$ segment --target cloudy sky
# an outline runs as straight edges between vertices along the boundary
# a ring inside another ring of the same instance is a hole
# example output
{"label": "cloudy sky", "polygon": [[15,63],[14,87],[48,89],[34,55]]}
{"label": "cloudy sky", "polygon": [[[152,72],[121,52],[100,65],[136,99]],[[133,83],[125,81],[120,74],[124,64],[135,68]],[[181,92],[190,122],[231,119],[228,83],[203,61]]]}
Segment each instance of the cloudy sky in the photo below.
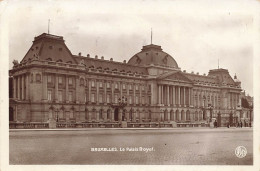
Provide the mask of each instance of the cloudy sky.
{"label": "cloudy sky", "polygon": [[48,31],[48,19],[50,19],[50,33],[64,37],[66,44],[73,54],[78,54],[80,51],[85,57],[88,53],[93,57],[96,55],[103,56],[107,59],[114,58],[115,61],[129,60],[132,56],[140,51],[143,45],[150,44],[151,27],[153,30],[153,44],[161,45],[163,50],[171,55],[175,59],[182,70],[198,72],[201,74],[206,73],[211,69],[217,69],[219,60],[220,68],[228,69],[231,76],[237,75],[247,93],[253,95],[253,69],[255,26],[255,7],[256,1],[244,1],[240,0],[232,1],[192,1],[187,0],[155,1],[140,0],[126,1],[86,1],[82,2],[78,1],[59,1],[51,0],[47,1],[9,1],[8,7],[9,21],[9,53],[10,57],[9,68],[12,68],[12,62],[14,58],[20,62],[32,44],[34,37]]}

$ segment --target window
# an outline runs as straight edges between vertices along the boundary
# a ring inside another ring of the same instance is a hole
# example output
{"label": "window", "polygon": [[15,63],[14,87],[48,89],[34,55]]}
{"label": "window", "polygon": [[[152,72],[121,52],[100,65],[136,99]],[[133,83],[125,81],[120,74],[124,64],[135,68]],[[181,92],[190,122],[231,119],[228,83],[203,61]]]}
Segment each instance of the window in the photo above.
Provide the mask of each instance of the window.
{"label": "window", "polygon": [[129,85],[129,90],[132,90],[132,84]]}
{"label": "window", "polygon": [[137,85],[135,86],[136,90],[139,90],[139,86]]}
{"label": "window", "polygon": [[52,99],[52,90],[48,90],[47,95],[48,101],[51,101]]}
{"label": "window", "polygon": [[69,101],[72,102],[72,91],[69,91]]}
{"label": "window", "polygon": [[129,96],[129,101],[128,99],[130,105],[131,103],[132,105],[132,96]]}
{"label": "window", "polygon": [[110,103],[110,94],[107,94],[107,103]]}
{"label": "window", "polygon": [[143,92],[145,90],[145,86],[143,84],[142,89]]}
{"label": "window", "polygon": [[151,85],[149,85],[148,90],[151,91]]}
{"label": "window", "polygon": [[40,74],[36,74],[36,81],[39,82],[41,81],[41,75]]}
{"label": "window", "polygon": [[107,82],[107,88],[110,88],[110,84],[111,83]]}
{"label": "window", "polygon": [[103,116],[102,113],[103,115],[103,110],[100,110],[99,113],[99,119],[102,120],[103,120]]}
{"label": "window", "polygon": [[62,102],[62,91],[58,91],[58,101],[61,102]]}
{"label": "window", "polygon": [[62,77],[58,77],[58,83],[61,84],[62,84]]}
{"label": "window", "polygon": [[91,82],[91,87],[95,87],[95,81],[93,79]]}
{"label": "window", "polygon": [[115,83],[115,89],[118,89],[118,83]]}
{"label": "window", "polygon": [[70,111],[70,117],[71,119],[74,118],[74,112],[72,111]]}
{"label": "window", "polygon": [[31,74],[31,82],[33,82],[33,74]]}
{"label": "window", "polygon": [[80,78],[80,85],[83,86],[84,86],[84,79],[82,78]]}
{"label": "window", "polygon": [[149,104],[151,104],[151,96],[149,96]]}
{"label": "window", "polygon": [[99,94],[99,103],[102,103],[103,101],[103,94]]}
{"label": "window", "polygon": [[138,104],[139,104],[139,97],[137,95],[135,98],[135,103]]}
{"label": "window", "polygon": [[72,85],[72,78],[69,78],[69,85]]}
{"label": "window", "polygon": [[122,85],[124,90],[125,88],[126,90],[125,84]]}
{"label": "window", "polygon": [[59,114],[59,118],[64,118],[64,111],[62,110],[60,110],[58,116]]}
{"label": "window", "polygon": [[118,103],[118,95],[116,93],[115,98],[115,103]]}
{"label": "window", "polygon": [[145,104],[145,97],[143,95],[142,100],[142,104]]}
{"label": "window", "polygon": [[47,78],[47,82],[50,83],[52,82],[52,78],[51,75],[48,75]]}
{"label": "window", "polygon": [[94,103],[95,101],[95,94],[93,92],[91,95],[91,102]]}
{"label": "window", "polygon": [[99,84],[100,89],[101,88],[103,87],[103,83],[101,81]]}

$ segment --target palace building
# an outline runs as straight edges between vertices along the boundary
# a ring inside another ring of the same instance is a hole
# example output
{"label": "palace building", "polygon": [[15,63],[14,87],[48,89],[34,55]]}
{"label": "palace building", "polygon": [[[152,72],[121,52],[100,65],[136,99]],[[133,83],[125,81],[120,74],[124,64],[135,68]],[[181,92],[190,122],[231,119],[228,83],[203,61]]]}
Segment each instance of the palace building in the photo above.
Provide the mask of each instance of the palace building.
{"label": "palace building", "polygon": [[236,76],[232,78],[227,69],[210,69],[208,75],[199,75],[199,73],[188,73],[182,70],[173,57],[162,50],[161,46],[151,44],[142,47],[141,51],[132,56],[128,61],[119,62],[113,61],[113,57],[106,61],[103,57],[94,56],[73,55],[66,45],[63,37],[44,33],[34,38],[32,45],[20,63],[15,60],[13,68],[9,71],[10,93],[9,119],[10,123],[50,123],[54,124],[63,123],[83,123],[86,125],[93,123],[114,123],[119,125],[124,122],[128,127],[135,123],[175,123],[175,127],[184,124],[191,124],[195,125],[208,124],[215,120],[217,120],[219,126],[224,126],[236,123],[240,121],[249,122],[249,116],[247,112],[241,108],[241,83]]}

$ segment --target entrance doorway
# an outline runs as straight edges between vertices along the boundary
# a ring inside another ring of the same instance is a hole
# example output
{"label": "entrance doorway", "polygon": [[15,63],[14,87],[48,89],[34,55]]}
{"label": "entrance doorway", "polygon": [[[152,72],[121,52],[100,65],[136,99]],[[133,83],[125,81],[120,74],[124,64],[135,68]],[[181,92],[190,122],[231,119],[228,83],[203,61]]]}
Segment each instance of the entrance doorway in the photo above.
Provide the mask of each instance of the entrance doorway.
{"label": "entrance doorway", "polygon": [[118,117],[119,109],[117,108],[115,108],[114,113],[114,120],[117,121],[118,121]]}
{"label": "entrance doorway", "polygon": [[9,121],[14,121],[14,119],[13,108],[11,107],[9,107]]}

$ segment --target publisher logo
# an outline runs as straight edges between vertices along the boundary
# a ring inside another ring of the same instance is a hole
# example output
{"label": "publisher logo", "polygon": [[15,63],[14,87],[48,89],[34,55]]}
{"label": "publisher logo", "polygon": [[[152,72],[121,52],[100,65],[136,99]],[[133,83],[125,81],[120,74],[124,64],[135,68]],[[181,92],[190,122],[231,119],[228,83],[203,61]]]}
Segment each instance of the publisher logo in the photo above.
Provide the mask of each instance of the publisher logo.
{"label": "publisher logo", "polygon": [[242,158],[246,156],[247,152],[247,149],[243,146],[239,146],[235,149],[235,153],[238,158]]}

